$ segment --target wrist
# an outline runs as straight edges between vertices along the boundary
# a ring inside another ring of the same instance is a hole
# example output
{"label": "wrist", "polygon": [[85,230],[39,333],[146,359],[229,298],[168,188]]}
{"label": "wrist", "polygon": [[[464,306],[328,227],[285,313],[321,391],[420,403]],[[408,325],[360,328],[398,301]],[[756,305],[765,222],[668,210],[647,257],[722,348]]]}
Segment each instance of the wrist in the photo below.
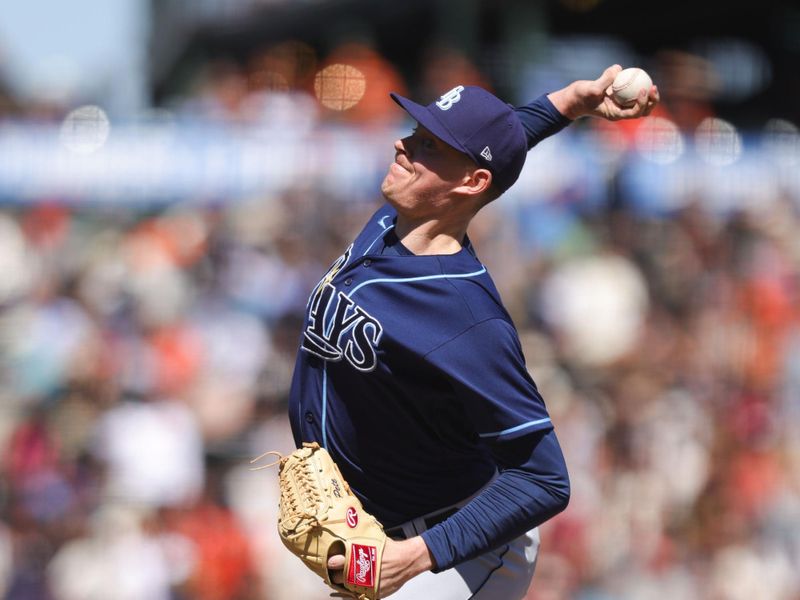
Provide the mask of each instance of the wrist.
{"label": "wrist", "polygon": [[575,82],[557,91],[551,93],[546,95],[556,109],[565,117],[571,120],[575,120],[583,115],[582,110],[582,103],[575,89]]}
{"label": "wrist", "polygon": [[400,543],[406,546],[403,550],[407,553],[408,569],[416,575],[434,568],[435,562],[424,540],[421,536],[417,536]]}

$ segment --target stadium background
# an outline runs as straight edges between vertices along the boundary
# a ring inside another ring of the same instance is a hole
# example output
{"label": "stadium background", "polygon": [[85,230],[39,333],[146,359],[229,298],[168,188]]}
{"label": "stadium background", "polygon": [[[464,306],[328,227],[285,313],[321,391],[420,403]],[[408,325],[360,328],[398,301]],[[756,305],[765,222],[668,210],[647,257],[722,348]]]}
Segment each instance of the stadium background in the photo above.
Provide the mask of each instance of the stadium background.
{"label": "stadium background", "polygon": [[[471,235],[519,327],[529,365],[548,403],[570,466],[574,496],[567,511],[543,527],[543,549],[530,600],[702,599],[787,600],[800,598],[800,102],[800,11],[793,2],[645,3],[607,0],[516,1],[132,0],[103,22],[101,2],[76,0],[68,11],[50,0],[37,0],[32,30],[16,29],[17,8],[4,8],[0,42],[0,596],[12,600],[241,600],[326,598],[326,591],[277,541],[275,473],[248,471],[248,459],[268,449],[291,449],[284,410],[305,296],[375,205],[393,139],[410,125],[385,94],[394,89],[428,102],[457,83],[482,83],[516,104],[580,78],[593,78],[612,62],[645,67],[660,86],[663,106],[646,121],[616,125],[585,119],[532,151],[519,184],[476,221]],[[72,30],[75,47],[103,39],[81,63],[68,43],[35,70],[12,40],[45,47]]]}

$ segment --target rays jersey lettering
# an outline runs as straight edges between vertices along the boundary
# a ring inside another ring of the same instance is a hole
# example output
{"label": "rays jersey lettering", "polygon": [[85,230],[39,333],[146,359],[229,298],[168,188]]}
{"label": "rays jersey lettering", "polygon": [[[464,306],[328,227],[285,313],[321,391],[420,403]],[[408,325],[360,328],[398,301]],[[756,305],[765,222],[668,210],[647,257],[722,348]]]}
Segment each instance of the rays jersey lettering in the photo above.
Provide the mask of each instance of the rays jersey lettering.
{"label": "rays jersey lettering", "polygon": [[336,260],[316,287],[309,300],[308,309],[308,323],[303,336],[301,349],[328,361],[335,362],[344,359],[357,370],[365,372],[373,371],[377,364],[377,349],[383,330],[381,323],[360,307],[345,293],[337,290],[331,283],[335,276],[348,263],[352,249],[352,245]]}

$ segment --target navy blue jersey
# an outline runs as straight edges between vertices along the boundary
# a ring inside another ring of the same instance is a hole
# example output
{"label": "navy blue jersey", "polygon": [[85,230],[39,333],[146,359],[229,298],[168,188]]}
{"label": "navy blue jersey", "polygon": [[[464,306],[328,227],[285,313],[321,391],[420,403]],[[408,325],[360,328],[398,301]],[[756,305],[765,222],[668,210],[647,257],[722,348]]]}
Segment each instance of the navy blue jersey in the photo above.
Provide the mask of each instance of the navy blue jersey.
{"label": "navy blue jersey", "polygon": [[474,493],[493,476],[497,468],[491,454],[493,444],[552,427],[547,410],[527,370],[517,333],[492,280],[466,239],[461,251],[452,255],[416,256],[403,251],[392,231],[396,212],[388,205],[379,209],[343,255],[337,259],[310,296],[290,396],[289,416],[296,443],[317,441],[327,448],[366,508],[388,527],[453,504]]}

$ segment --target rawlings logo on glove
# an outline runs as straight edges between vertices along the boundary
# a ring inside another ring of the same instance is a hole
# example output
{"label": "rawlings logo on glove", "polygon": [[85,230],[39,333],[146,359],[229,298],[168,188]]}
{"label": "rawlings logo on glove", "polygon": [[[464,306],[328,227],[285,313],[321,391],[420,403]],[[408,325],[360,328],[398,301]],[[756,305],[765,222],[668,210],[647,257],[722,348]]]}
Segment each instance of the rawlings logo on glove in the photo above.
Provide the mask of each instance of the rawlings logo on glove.
{"label": "rawlings logo on glove", "polygon": [[350,567],[347,579],[348,583],[355,586],[368,587],[374,587],[374,568],[377,562],[376,555],[376,548],[373,546],[365,546],[358,544],[353,544],[351,555]]}
{"label": "rawlings logo on glove", "polygon": [[[302,448],[279,460],[279,478],[280,492],[278,531],[284,545],[336,591],[361,600],[375,600],[378,596],[380,577],[380,562],[387,539],[382,527],[375,517],[365,512],[358,498],[354,495],[327,451],[316,443],[305,443]],[[344,551],[346,567],[342,586],[333,582],[327,565],[330,557]],[[268,454],[281,455],[270,451],[255,461]]]}

